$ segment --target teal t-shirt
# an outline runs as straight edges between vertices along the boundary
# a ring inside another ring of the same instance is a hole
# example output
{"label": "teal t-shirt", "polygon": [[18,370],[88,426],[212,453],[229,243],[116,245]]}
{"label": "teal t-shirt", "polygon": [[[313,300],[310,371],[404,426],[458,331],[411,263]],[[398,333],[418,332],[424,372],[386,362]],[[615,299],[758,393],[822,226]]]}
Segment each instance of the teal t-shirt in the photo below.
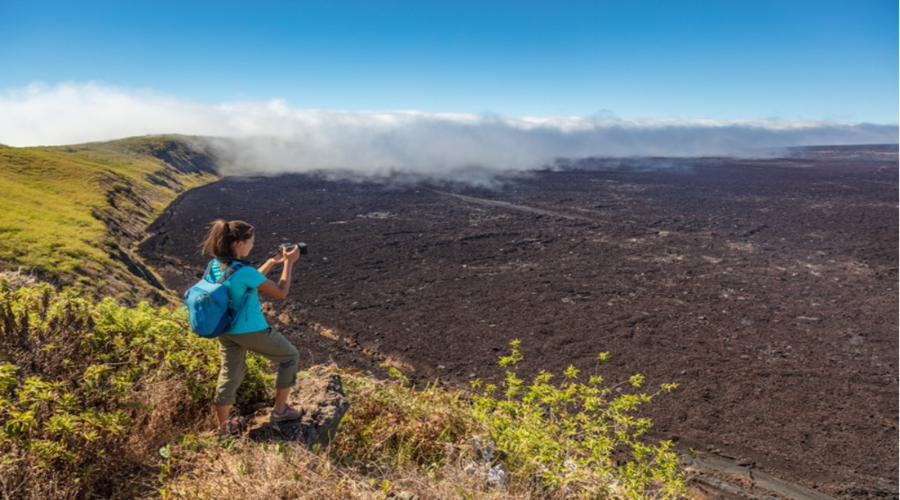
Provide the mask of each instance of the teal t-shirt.
{"label": "teal t-shirt", "polygon": [[[223,333],[229,334],[239,334],[253,332],[267,329],[269,326],[261,309],[261,305],[258,295],[257,287],[265,281],[266,277],[256,269],[250,266],[243,266],[226,281],[225,285],[232,303],[239,308],[243,300],[245,294],[249,294],[244,307],[237,311],[237,315],[230,328]],[[210,277],[214,282],[221,278],[224,273],[221,269],[219,260],[213,259],[210,269]]]}

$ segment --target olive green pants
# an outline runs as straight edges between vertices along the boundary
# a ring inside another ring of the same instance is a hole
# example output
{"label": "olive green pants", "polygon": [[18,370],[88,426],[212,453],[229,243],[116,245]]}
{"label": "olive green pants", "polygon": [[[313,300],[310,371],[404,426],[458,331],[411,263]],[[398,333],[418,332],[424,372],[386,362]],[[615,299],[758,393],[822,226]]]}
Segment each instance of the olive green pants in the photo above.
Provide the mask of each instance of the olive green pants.
{"label": "olive green pants", "polygon": [[291,387],[295,384],[299,363],[299,355],[296,348],[276,330],[271,327],[262,331],[238,334],[224,334],[218,337],[220,345],[221,365],[214,404],[222,406],[234,404],[237,391],[246,373],[246,354],[248,350],[257,353],[278,364],[278,370],[275,388],[282,389]]}

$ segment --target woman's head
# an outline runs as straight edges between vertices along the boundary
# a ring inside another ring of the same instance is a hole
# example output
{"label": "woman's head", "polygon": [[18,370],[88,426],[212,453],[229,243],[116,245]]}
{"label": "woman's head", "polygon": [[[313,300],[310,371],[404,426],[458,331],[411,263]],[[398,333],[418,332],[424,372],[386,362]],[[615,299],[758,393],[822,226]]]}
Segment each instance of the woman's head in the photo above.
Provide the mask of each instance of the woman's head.
{"label": "woman's head", "polygon": [[241,258],[246,256],[252,248],[254,240],[254,227],[243,221],[227,221],[219,219],[213,222],[207,235],[200,247],[202,253],[218,258]]}

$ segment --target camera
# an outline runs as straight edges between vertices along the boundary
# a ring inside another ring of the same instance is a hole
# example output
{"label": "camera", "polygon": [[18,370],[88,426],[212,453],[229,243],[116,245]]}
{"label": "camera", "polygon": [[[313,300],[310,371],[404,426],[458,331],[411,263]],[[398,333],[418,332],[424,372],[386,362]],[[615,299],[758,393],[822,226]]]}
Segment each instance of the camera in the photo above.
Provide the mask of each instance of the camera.
{"label": "camera", "polygon": [[308,253],[308,249],[305,243],[299,242],[301,243],[283,243],[277,248],[276,253],[281,253],[285,251],[289,251],[295,247],[299,247],[299,252],[302,256]]}

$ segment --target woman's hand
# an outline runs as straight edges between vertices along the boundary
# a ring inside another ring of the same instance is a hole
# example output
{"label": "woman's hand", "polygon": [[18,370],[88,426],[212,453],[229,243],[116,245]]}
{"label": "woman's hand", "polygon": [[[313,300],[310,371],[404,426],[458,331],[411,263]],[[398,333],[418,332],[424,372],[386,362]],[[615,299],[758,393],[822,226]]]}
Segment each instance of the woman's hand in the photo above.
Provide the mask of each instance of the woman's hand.
{"label": "woman's hand", "polygon": [[266,260],[258,269],[263,275],[267,275],[272,269],[276,265],[284,262],[286,260],[282,254],[278,254]]}
{"label": "woman's hand", "polygon": [[287,262],[292,263],[296,262],[299,258],[300,254],[300,250],[299,246],[295,246],[289,251],[284,251],[283,257]]}
{"label": "woman's hand", "polygon": [[277,256],[270,259],[267,263],[276,261],[285,263],[281,273],[281,277],[277,283],[267,279],[263,283],[258,286],[258,290],[276,299],[285,299],[290,291],[292,264],[298,260],[300,255],[300,250],[299,246],[294,246],[290,251],[284,250]]}

